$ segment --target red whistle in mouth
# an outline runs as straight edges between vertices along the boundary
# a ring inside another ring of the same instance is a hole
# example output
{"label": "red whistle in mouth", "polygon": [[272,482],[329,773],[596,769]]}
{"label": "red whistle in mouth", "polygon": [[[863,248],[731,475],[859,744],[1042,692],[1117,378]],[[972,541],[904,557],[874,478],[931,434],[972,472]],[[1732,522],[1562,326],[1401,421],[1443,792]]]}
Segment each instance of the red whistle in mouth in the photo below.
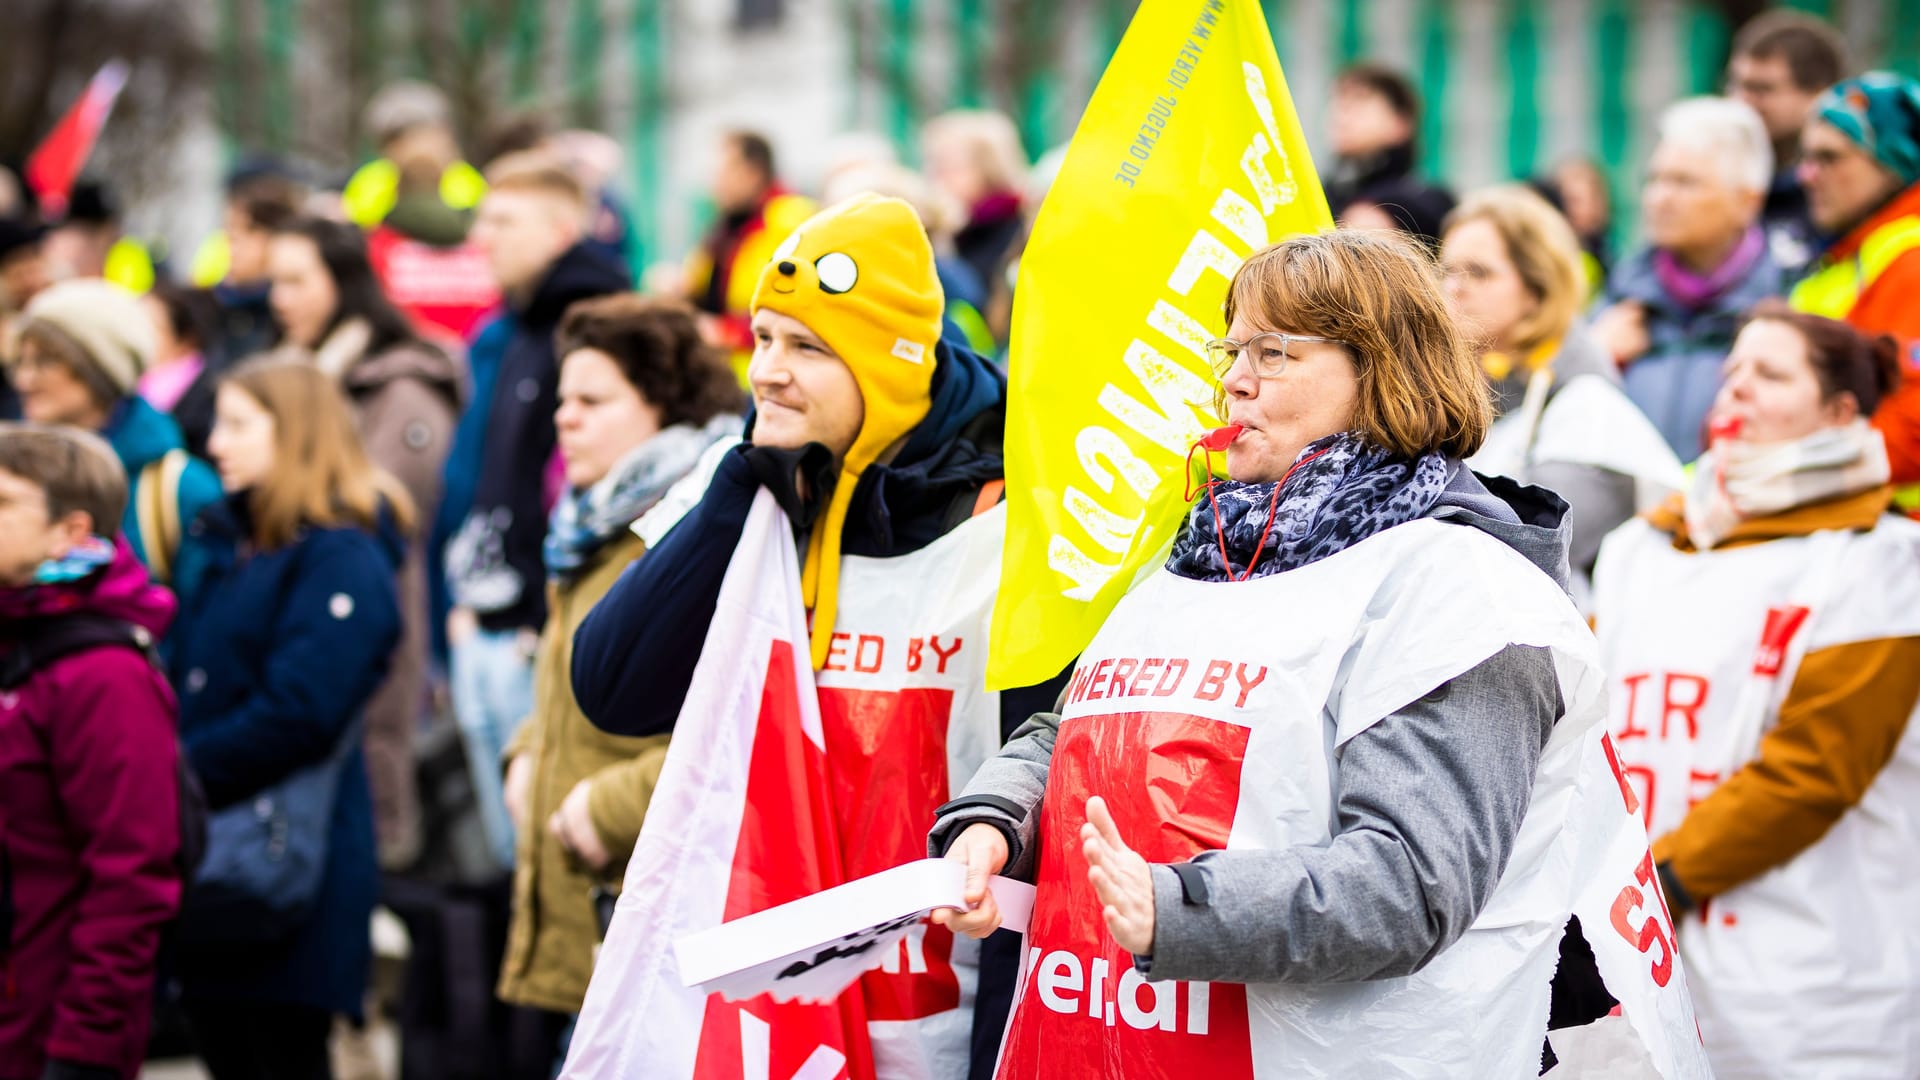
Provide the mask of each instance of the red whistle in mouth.
{"label": "red whistle in mouth", "polygon": [[1223,452],[1235,438],[1244,431],[1244,426],[1239,424],[1231,424],[1210,431],[1197,442],[1201,449],[1210,452]]}
{"label": "red whistle in mouth", "polygon": [[1716,442],[1724,440],[1737,439],[1740,435],[1743,425],[1743,418],[1738,416],[1727,416],[1712,421],[1709,428],[1709,442]]}

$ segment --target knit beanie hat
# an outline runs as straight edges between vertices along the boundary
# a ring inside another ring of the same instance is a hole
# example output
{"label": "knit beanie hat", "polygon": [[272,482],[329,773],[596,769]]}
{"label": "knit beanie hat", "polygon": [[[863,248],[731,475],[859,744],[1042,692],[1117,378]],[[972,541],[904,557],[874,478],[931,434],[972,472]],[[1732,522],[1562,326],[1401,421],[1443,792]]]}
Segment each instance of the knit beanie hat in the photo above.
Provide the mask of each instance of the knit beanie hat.
{"label": "knit beanie hat", "polygon": [[846,515],[860,475],[883,453],[920,423],[930,408],[930,386],[944,303],[930,241],[914,210],[903,200],[861,193],[815,215],[791,234],[762,272],[752,301],[752,311],[769,310],[794,318],[820,337],[851,370],[864,400],[864,423],[841,465],[839,478],[810,538],[802,579],[803,598],[813,613],[811,648],[814,669],[823,667],[835,622],[841,545]]}
{"label": "knit beanie hat", "polygon": [[1875,71],[1842,81],[1829,89],[1816,102],[1814,115],[1842,132],[1908,185],[1920,181],[1920,82],[1888,71]]}
{"label": "knit beanie hat", "polygon": [[25,310],[27,325],[37,322],[49,325],[79,344],[89,359],[124,396],[134,394],[139,377],[149,365],[156,347],[153,324],[134,293],[119,285],[96,277],[59,282],[36,294]]}

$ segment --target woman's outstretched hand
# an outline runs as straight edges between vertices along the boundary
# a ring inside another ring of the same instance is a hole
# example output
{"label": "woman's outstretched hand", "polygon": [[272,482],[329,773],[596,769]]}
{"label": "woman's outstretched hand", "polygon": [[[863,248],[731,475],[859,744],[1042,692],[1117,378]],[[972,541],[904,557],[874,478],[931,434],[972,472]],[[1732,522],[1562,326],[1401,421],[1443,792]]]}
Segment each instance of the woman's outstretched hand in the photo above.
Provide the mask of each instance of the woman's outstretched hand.
{"label": "woman's outstretched hand", "polygon": [[979,822],[965,828],[947,851],[946,858],[964,863],[967,867],[964,898],[971,907],[968,911],[937,909],[930,915],[933,922],[974,938],[985,938],[1001,925],[1002,915],[989,888],[990,877],[1004,869],[1009,853],[1006,837],[995,825]]}
{"label": "woman's outstretched hand", "polygon": [[1146,956],[1152,954],[1155,923],[1155,898],[1149,863],[1125,843],[1103,799],[1095,795],[1087,801],[1088,822],[1081,829],[1083,851],[1089,863],[1089,880],[1102,904],[1105,923],[1117,943],[1135,955]]}

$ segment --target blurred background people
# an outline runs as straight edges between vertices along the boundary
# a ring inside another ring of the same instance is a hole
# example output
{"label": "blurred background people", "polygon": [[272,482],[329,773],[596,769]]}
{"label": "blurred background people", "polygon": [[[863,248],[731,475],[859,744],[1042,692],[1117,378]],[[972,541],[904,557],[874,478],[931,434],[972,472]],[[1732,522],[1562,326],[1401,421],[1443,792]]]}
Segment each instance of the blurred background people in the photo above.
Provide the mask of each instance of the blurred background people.
{"label": "blurred background people", "polygon": [[1007,273],[1010,262],[1018,255],[1027,228],[1028,214],[1022,198],[1029,162],[1016,128],[1005,114],[987,110],[958,110],[935,117],[924,128],[920,139],[928,178],[934,188],[962,210],[962,222],[952,234],[953,251],[985,289],[989,300],[1012,289]]}
{"label": "blurred background people", "polygon": [[278,336],[269,301],[270,279],[267,254],[273,231],[300,215],[308,196],[306,187],[271,165],[257,165],[236,171],[228,183],[221,233],[196,260],[195,283],[211,289],[220,310],[219,327],[207,353],[214,368],[236,363],[270,347]]}
{"label": "blurred background people", "polygon": [[787,236],[818,209],[813,200],[793,192],[781,183],[771,142],[762,134],[738,129],[721,137],[710,187],[717,217],[698,249],[688,258],[682,288],[697,308],[709,317],[704,322],[708,339],[729,349],[738,378],[744,383],[746,362],[754,346],[747,314],[760,271]]}
{"label": "blurred background people", "polygon": [[[307,351],[318,368],[337,382],[348,399],[369,461],[404,485],[416,514],[431,515],[439,499],[443,471],[461,399],[460,364],[441,347],[424,340],[381,290],[368,258],[366,241],[355,226],[314,218],[299,218],[276,229],[270,248],[271,302],[285,343]],[[428,606],[423,549],[411,545],[397,584],[405,631],[382,687],[368,706],[365,729],[367,757],[382,866],[398,869],[414,861],[420,846],[419,808],[414,779],[413,741],[427,700]]]}
{"label": "blurred background people", "polygon": [[44,254],[54,279],[100,277],[137,293],[144,293],[156,280],[154,259],[144,244],[124,233],[118,197],[101,181],[88,179],[76,183],[63,215],[46,234]]}
{"label": "blurred background people", "polygon": [[50,282],[44,252],[44,229],[29,217],[0,217],[0,312],[17,312]]}
{"label": "blurred background people", "polygon": [[203,458],[212,423],[213,398],[218,372],[209,362],[207,352],[218,317],[218,309],[209,293],[163,280],[140,299],[155,332],[153,359],[136,384],[140,396],[152,407],[173,417],[180,428],[187,451]]}
{"label": "blurred background people", "polygon": [[118,531],[128,490],[118,459],[100,439],[73,428],[0,424],[0,963],[7,991],[0,995],[0,1076],[12,1080],[75,1080],[136,1075],[145,1052],[162,934],[181,898],[181,840],[174,696],[146,648],[165,633],[176,612],[173,596],[154,584]]}
{"label": "blurred background people", "polygon": [[601,901],[617,893],[665,756],[667,735],[631,738],[603,734],[588,721],[573,698],[570,675],[574,632],[617,577],[647,550],[631,527],[718,442],[738,440],[745,400],[723,351],[702,341],[693,309],[679,303],[624,295],[587,301],[573,306],[558,331],[556,349],[562,359],[556,422],[567,487],[553,512],[544,551],[550,606],[536,661],[533,712],[506,749],[506,802],[517,828],[513,916],[498,992],[508,1002],[547,1011],[558,1025],[581,1009],[603,927]]}
{"label": "blurred background people", "polygon": [[[371,959],[369,928],[379,884],[372,805],[358,728],[401,638],[401,612],[393,586],[415,516],[404,486],[368,461],[347,403],[329,376],[302,360],[266,359],[237,368],[221,384],[210,448],[228,497],[203,520],[220,553],[203,594],[184,614],[172,666],[184,748],[214,811],[248,802],[303,770],[315,770],[332,797],[323,836],[297,841],[324,852],[324,866],[313,897],[283,898],[290,912],[265,925],[197,927],[181,941],[179,962],[199,1055],[215,1080],[273,1077],[331,1077],[327,1046],[336,1015],[361,1019]],[[190,927],[196,906],[191,893],[185,905]]]}
{"label": "blurred background people", "polygon": [[[425,228],[436,234],[451,226],[432,204],[465,221],[486,194],[486,181],[479,171],[463,159],[447,97],[438,87],[417,80],[403,80],[386,85],[367,102],[362,122],[375,138],[379,156],[356,171],[341,191],[341,204],[347,220],[366,230],[374,230],[398,210],[415,224],[431,221]],[[415,174],[415,181],[402,183],[408,170]]]}
{"label": "blurred background people", "polygon": [[1681,461],[1692,461],[1704,446],[1703,422],[1718,390],[1720,366],[1744,313],[1760,300],[1780,294],[1785,286],[1758,223],[1772,172],[1770,141],[1758,115],[1745,104],[1721,98],[1694,98],[1664,111],[1641,197],[1644,246],[1614,266],[1592,327],[1595,336],[1623,370],[1626,393],[1657,427]]}
{"label": "blurred background people", "polygon": [[567,309],[578,301],[629,289],[628,269],[585,241],[588,208],[582,184],[554,158],[524,153],[493,162],[475,228],[475,241],[485,250],[512,315],[489,398],[469,404],[485,416],[477,477],[468,514],[445,550],[446,570],[453,609],[448,618],[452,695],[489,844],[501,868],[513,865],[513,832],[502,795],[500,765],[506,746],[532,707],[532,665],[539,628],[546,622],[542,553],[547,516],[563,485],[554,424],[558,377],[553,335]]}
{"label": "blurred background people", "polygon": [[1416,91],[1404,75],[1383,65],[1364,63],[1345,68],[1334,82],[1328,124],[1333,156],[1332,165],[1323,170],[1323,182],[1331,211],[1343,224],[1360,228],[1395,228],[1437,246],[1442,221],[1455,202],[1448,189],[1417,177],[1417,141],[1421,106]]}
{"label": "blurred background people", "polygon": [[162,584],[167,584],[187,603],[191,603],[212,555],[195,522],[202,511],[220,500],[219,486],[212,469],[186,452],[178,424],[137,395],[138,381],[154,354],[154,326],[136,296],[119,286],[96,278],[60,282],[39,293],[27,308],[20,334],[19,354],[11,371],[27,419],[42,423],[71,425],[102,435],[120,458],[131,489],[119,527],[135,554]]}
{"label": "blurred background people", "polygon": [[[1920,82],[1889,72],[1872,72],[1836,85],[1820,98],[1804,131],[1801,175],[1815,227],[1837,238],[1793,290],[1790,303],[1799,310],[1843,320],[1865,333],[1891,333],[1902,345],[1906,372],[1919,376],[1920,299]],[[1901,505],[1911,514],[1920,508],[1920,393],[1920,378],[1911,378],[1887,397],[1873,419],[1883,432]]]}
{"label": "blurred background people", "polygon": [[1564,215],[1581,245],[1588,300],[1597,297],[1604,285],[1613,261],[1611,230],[1613,223],[1613,204],[1611,191],[1604,172],[1593,159],[1575,156],[1562,161],[1548,174],[1529,181],[1530,186]]}
{"label": "blurred background people", "polygon": [[1622,393],[1617,368],[1577,320],[1584,294],[1585,277],[1577,240],[1566,220],[1540,197],[1521,185],[1504,185],[1471,194],[1445,219],[1441,259],[1449,305],[1480,353],[1481,364],[1494,391],[1498,418],[1471,464],[1480,471],[1546,487],[1566,501],[1575,598],[1587,607],[1590,575],[1604,537],[1636,512],[1640,483],[1657,485],[1661,496],[1680,485],[1680,465],[1642,414]]}
{"label": "blurred background people", "polygon": [[1661,889],[1673,916],[1706,1051],[1720,1076],[1818,1075],[1844,1059],[1857,1075],[1898,1075],[1915,1060],[1911,1025],[1920,985],[1900,974],[1920,964],[1920,883],[1906,862],[1920,828],[1920,750],[1912,721],[1920,702],[1920,525],[1888,515],[1889,471],[1881,436],[1865,419],[1900,378],[1892,339],[1869,340],[1836,321],[1793,312],[1777,301],[1760,305],[1733,344],[1712,414],[1716,437],[1684,493],[1608,539],[1595,575],[1597,629],[1611,687],[1610,733],[1645,810]]}
{"label": "blurred background people", "polygon": [[1810,215],[1806,195],[1798,175],[1802,133],[1818,96],[1847,74],[1845,43],[1833,27],[1812,16],[1787,9],[1763,12],[1743,26],[1734,39],[1727,69],[1727,96],[1751,106],[1761,118],[1774,147],[1774,171],[1760,219],[1774,260],[1789,274],[1797,274],[1826,244]]}

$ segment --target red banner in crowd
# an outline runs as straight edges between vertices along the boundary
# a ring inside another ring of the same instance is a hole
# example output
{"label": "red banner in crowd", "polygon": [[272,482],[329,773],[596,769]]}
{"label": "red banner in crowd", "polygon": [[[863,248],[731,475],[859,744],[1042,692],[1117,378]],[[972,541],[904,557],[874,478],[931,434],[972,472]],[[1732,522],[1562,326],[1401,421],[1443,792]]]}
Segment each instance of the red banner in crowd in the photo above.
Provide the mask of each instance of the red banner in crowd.
{"label": "red banner in crowd", "polygon": [[74,185],[102,130],[115,101],[127,82],[129,71],[126,62],[115,60],[102,67],[89,81],[82,93],[42,143],[33,152],[26,163],[25,178],[48,218],[63,217]]}
{"label": "red banner in crowd", "polygon": [[780,1002],[767,995],[736,1003],[683,986],[672,943],[690,934],[820,891],[843,881],[839,830],[826,765],[827,739],[806,650],[807,632],[791,529],[769,493],[759,495],[729,569],[665,766],[575,1033],[563,1075],[569,1078],[659,1077],[674,1080],[863,1080],[874,1076],[863,995],[853,991],[828,1004]]}

